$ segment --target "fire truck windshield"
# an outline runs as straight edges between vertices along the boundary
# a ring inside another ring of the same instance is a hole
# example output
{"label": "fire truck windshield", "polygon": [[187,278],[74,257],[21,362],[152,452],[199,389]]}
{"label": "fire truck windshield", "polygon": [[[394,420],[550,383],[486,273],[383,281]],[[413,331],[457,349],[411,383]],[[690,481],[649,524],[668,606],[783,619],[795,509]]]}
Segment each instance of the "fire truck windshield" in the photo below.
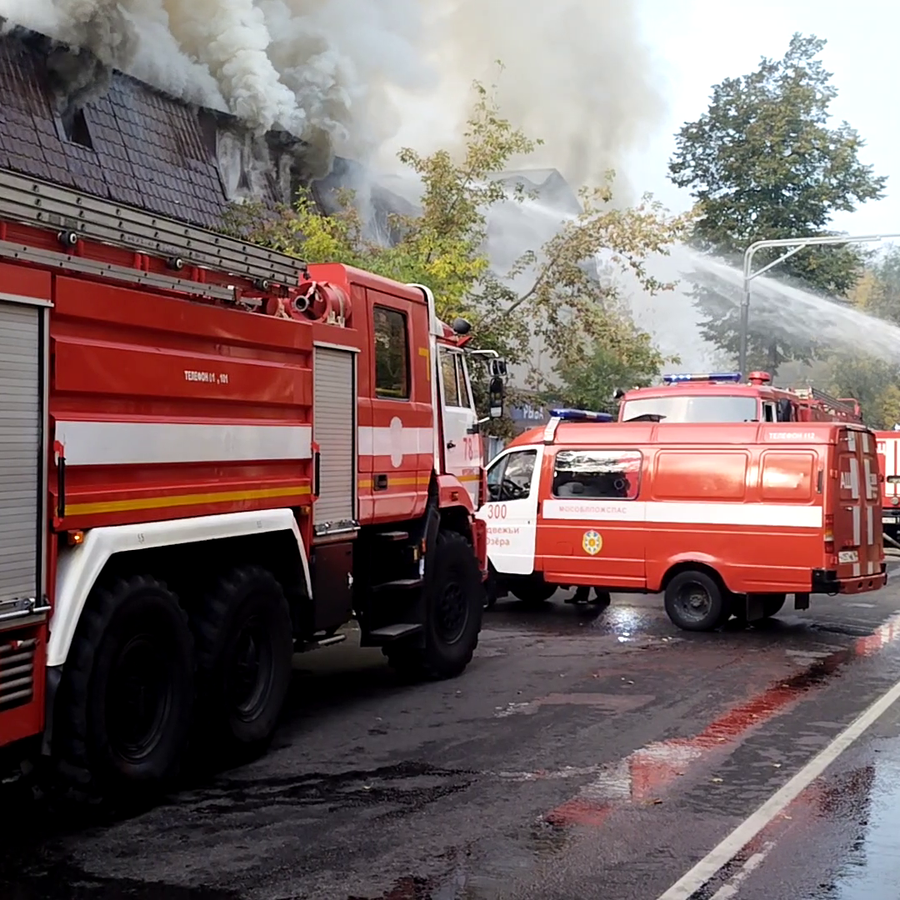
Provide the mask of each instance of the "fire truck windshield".
{"label": "fire truck windshield", "polygon": [[684,395],[635,399],[625,401],[621,416],[621,421],[663,421],[672,423],[701,422],[707,423],[756,421],[759,417],[756,397],[721,394],[715,395]]}

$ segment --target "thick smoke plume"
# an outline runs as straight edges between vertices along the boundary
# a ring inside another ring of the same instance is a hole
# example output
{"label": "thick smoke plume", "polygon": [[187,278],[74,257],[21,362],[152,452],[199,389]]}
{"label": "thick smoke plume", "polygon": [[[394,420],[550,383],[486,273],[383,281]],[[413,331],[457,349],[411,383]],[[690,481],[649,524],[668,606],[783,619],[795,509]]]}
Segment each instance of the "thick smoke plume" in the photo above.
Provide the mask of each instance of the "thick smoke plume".
{"label": "thick smoke plume", "polygon": [[419,0],[179,0],[0,0],[0,16],[8,19],[6,27],[23,26],[94,53],[101,61],[186,101],[231,112],[256,130],[286,130],[329,154],[339,145],[344,151],[362,157],[385,138],[384,85],[409,89],[428,84],[429,71],[420,54],[421,21]]}
{"label": "thick smoke plume", "polygon": [[256,130],[282,129],[303,138],[322,152],[366,157],[398,129],[402,115],[391,98],[418,93],[429,97],[452,135],[465,113],[471,79],[491,80],[494,60],[501,59],[507,69],[500,86],[504,113],[545,143],[537,164],[559,167],[574,184],[599,178],[607,167],[617,166],[651,129],[661,109],[648,54],[640,42],[635,0],[359,0],[0,0],[0,17],[93,52],[101,60],[186,101],[230,111]]}
{"label": "thick smoke plume", "polygon": [[608,168],[622,168],[629,155],[651,138],[665,111],[660,78],[650,51],[642,42],[638,14],[643,4],[650,13],[653,5],[634,0],[447,0],[432,16],[435,34],[444,34],[437,57],[446,82],[467,86],[473,77],[489,83],[496,77],[496,61],[505,67],[498,83],[501,112],[544,144],[528,164],[558,168],[573,186],[600,182]]}

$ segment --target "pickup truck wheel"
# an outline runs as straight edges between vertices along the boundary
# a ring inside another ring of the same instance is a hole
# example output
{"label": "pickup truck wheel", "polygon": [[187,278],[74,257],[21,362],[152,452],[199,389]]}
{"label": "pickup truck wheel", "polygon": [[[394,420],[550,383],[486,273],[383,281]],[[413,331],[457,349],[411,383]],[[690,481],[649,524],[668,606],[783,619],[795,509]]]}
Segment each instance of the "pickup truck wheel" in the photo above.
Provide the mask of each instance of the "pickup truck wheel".
{"label": "pickup truck wheel", "polygon": [[706,631],[713,630],[724,622],[731,610],[721,587],[713,577],[699,570],[686,570],[675,575],[665,589],[665,606],[667,614],[676,626],[686,631]]}
{"label": "pickup truck wheel", "polygon": [[462,673],[472,659],[481,629],[485,599],[485,593],[477,561],[470,543],[459,533],[444,531],[439,534],[426,584],[424,600],[426,613],[424,647],[415,647],[403,641],[387,645],[384,650],[392,667],[408,677],[436,680],[454,677]]}
{"label": "pickup truck wheel", "polygon": [[82,614],[65,665],[57,703],[58,730],[54,748],[61,774],[93,793],[133,795],[156,790],[176,773],[188,741],[194,698],[194,667],[191,636],[186,615],[175,596],[163,583],[145,575],[117,581],[107,588],[95,589]]}
{"label": "pickup truck wheel", "polygon": [[200,605],[192,623],[196,641],[199,685],[198,697],[207,736],[223,743],[225,749],[242,748],[251,754],[262,750],[273,734],[290,684],[293,652],[292,624],[288,604],[281,586],[272,574],[260,567],[246,566],[235,570],[220,579]]}

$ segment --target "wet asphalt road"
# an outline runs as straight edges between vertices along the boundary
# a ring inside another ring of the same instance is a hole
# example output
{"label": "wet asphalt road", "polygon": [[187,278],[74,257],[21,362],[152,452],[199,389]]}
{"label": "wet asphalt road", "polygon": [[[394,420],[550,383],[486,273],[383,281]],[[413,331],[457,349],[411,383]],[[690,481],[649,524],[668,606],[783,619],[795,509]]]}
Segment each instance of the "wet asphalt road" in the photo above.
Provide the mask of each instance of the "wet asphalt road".
{"label": "wet asphalt road", "polygon": [[[416,686],[401,684],[378,653],[345,645],[299,658],[286,720],[266,758],[185,788],[139,816],[111,818],[21,800],[13,787],[0,790],[0,895],[1,900],[448,900],[589,900],[655,900],[803,767],[867,706],[900,679],[900,570],[884,591],[855,598],[815,598],[809,612],[786,611],[762,626],[702,635],[687,635],[668,623],[658,598],[619,594],[608,609],[582,609],[556,602],[536,613],[505,602],[488,613],[476,660],[456,681]],[[900,894],[900,704],[891,708],[694,897],[751,900],[895,900]]]}

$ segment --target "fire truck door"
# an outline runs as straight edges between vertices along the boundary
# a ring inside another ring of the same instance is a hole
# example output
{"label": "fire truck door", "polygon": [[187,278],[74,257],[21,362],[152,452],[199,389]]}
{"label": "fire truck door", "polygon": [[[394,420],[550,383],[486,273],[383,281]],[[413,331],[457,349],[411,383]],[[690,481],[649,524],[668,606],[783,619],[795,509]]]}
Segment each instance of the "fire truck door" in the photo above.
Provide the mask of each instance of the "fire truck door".
{"label": "fire truck door", "polygon": [[315,533],[319,536],[354,530],[357,526],[357,505],[356,388],[356,361],[354,352],[316,345],[314,356],[314,393],[313,440],[319,449],[317,480],[318,496],[314,504],[313,520]]}
{"label": "fire truck door", "polygon": [[499,454],[487,470],[488,497],[477,516],[485,521],[487,527],[489,560],[499,574],[529,575],[535,570],[535,558],[538,488],[543,450],[539,448],[515,449]]}
{"label": "fire truck door", "polygon": [[443,401],[443,431],[445,470],[449,474],[455,475],[468,491],[476,508],[480,505],[479,489],[480,485],[481,439],[477,433],[470,433],[476,419],[462,353],[440,346],[440,372]]}

